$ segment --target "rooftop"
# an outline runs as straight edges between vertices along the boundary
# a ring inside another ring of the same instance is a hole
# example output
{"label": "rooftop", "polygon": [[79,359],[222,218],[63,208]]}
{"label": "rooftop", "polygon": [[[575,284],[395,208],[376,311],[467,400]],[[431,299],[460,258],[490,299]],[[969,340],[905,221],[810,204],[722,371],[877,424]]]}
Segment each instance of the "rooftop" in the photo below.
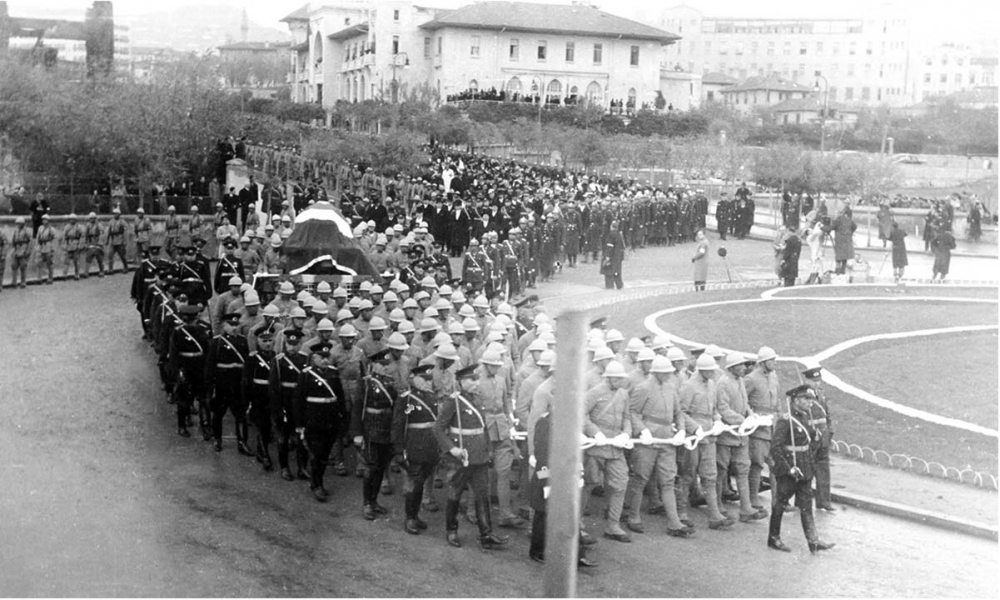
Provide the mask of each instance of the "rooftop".
{"label": "rooftop", "polygon": [[731,93],[748,91],[763,90],[793,92],[811,92],[812,88],[787,80],[771,75],[773,76],[755,77],[751,77],[740,83],[727,87],[720,92],[722,93]]}
{"label": "rooftop", "polygon": [[350,38],[354,36],[368,33],[369,27],[367,23],[360,23],[345,28],[330,34],[326,37],[333,40]]}
{"label": "rooftop", "polygon": [[720,72],[712,72],[705,74],[702,78],[702,83],[705,84],[728,85],[732,85],[737,83],[738,79],[735,78]]}
{"label": "rooftop", "polygon": [[679,40],[680,36],[641,23],[604,12],[590,6],[541,4],[522,2],[488,1],[469,5],[440,16],[420,26],[425,29],[434,30],[450,27],[458,27],[491,30],[508,30],[594,36],[658,41],[662,44],[669,44]]}
{"label": "rooftop", "polygon": [[219,51],[250,51],[267,52],[281,50],[287,50],[290,46],[290,42],[286,41],[264,42],[248,42],[236,42],[218,46]]}
{"label": "rooftop", "polygon": [[305,21],[309,21],[309,4],[307,3],[302,6],[283,18],[278,21],[280,22]]}
{"label": "rooftop", "polygon": [[[820,111],[823,107],[823,102],[819,100],[816,96],[809,96],[804,98],[788,99],[771,106],[769,110],[776,113],[789,112],[805,112]],[[831,102],[826,106],[831,110],[835,110],[842,113],[860,113],[859,109],[851,107],[847,105],[835,102]]]}

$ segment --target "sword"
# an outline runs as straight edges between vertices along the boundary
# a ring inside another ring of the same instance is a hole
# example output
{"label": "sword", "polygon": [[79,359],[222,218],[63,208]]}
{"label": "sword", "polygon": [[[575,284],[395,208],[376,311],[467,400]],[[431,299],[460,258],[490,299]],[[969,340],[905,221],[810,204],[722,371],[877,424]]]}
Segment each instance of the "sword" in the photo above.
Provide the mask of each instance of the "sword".
{"label": "sword", "polygon": [[461,412],[459,402],[460,397],[461,399],[460,393],[456,392],[455,400],[456,410],[456,416],[458,423],[458,428],[459,446],[462,451],[462,464],[464,468],[469,466],[468,452],[464,447],[464,440],[462,430],[461,418],[460,414]]}

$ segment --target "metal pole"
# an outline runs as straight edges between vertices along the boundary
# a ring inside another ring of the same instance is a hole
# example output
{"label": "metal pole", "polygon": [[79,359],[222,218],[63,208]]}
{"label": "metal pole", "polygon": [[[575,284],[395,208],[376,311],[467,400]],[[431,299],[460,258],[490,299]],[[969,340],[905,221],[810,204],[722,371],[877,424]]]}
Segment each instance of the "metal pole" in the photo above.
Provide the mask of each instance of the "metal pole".
{"label": "metal pole", "polygon": [[580,473],[582,469],[582,456],[580,445],[583,418],[584,366],[587,318],[585,312],[572,311],[561,314],[557,321],[557,338],[564,341],[557,355],[555,377],[555,391],[549,456],[550,480],[550,494],[548,502],[543,596],[553,598],[568,598],[576,595],[580,499]]}

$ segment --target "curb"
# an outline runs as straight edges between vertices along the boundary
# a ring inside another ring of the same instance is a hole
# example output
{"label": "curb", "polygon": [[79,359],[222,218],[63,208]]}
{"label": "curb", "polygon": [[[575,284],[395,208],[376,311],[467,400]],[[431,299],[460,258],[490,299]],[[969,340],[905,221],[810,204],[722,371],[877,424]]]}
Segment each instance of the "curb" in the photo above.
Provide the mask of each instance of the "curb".
{"label": "curb", "polygon": [[[1000,258],[1000,253],[983,253],[961,252],[951,251],[951,257],[972,258],[996,259]],[[746,239],[753,239],[759,241],[773,242],[774,235],[768,236],[751,231],[748,235]],[[856,251],[868,251],[882,253],[889,249],[883,248],[854,246]],[[763,226],[755,225],[757,227],[763,228]],[[709,230],[713,232],[717,234],[714,230]]]}
{"label": "curb", "polygon": [[911,521],[922,524],[989,540],[994,542],[998,542],[998,528],[934,511],[919,509],[900,504],[851,493],[831,491],[831,499],[839,503],[857,508]]}

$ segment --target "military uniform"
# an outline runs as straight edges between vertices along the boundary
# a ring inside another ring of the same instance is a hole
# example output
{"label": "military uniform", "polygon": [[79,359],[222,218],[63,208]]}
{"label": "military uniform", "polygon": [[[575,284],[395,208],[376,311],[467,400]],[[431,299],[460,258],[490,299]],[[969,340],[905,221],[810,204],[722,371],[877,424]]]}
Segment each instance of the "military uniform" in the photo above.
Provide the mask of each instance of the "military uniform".
{"label": "military uniform", "polygon": [[[274,356],[273,351],[260,349],[252,353],[244,365],[243,376],[243,393],[249,408],[248,417],[257,430],[256,457],[257,461],[261,463],[266,471],[270,471],[272,467],[272,462],[269,451],[272,435],[271,419],[270,372]],[[260,335],[270,335],[267,325],[254,330]]]}
{"label": "military uniform", "polygon": [[170,334],[168,356],[170,377],[176,381],[172,396],[176,406],[178,432],[187,438],[187,422],[195,399],[202,406],[207,392],[205,374],[206,359],[211,333],[206,323],[197,319],[198,309],[190,304],[180,308],[185,314],[190,315],[189,319],[173,328]]}
{"label": "military uniform", "polygon": [[[74,279],[80,279],[80,254],[83,247],[83,241],[84,233],[83,228],[74,222],[65,229],[63,234],[64,254],[64,259],[63,276],[67,277],[69,273],[69,265],[72,264],[74,273]],[[2,277],[2,270],[0,270],[0,277]]]}
{"label": "military uniform", "polygon": [[152,227],[152,223],[148,217],[141,213],[134,225],[134,233],[136,242],[137,252],[141,257],[148,249],[151,241]]}
{"label": "military uniform", "polygon": [[832,444],[833,424],[829,411],[828,401],[823,393],[817,390],[817,397],[810,409],[808,424],[815,428],[818,445],[815,461],[816,497],[816,508],[830,511],[834,510],[831,501],[830,449]]}
{"label": "military uniform", "polygon": [[115,216],[109,224],[108,231],[108,240],[111,247],[111,254],[109,255],[108,266],[109,271],[113,271],[113,262],[116,255],[121,259],[123,271],[127,273],[129,270],[129,265],[127,260],[125,247],[126,241],[126,223],[120,218],[120,213],[116,213]]}
{"label": "military uniform", "polygon": [[[694,449],[685,453],[680,475],[681,491],[679,495],[679,514],[682,521],[686,520],[689,501],[688,493],[695,481],[695,477],[699,475],[705,494],[709,513],[710,525],[726,527],[732,524],[720,510],[717,486],[716,439],[712,436],[703,438]],[[717,404],[716,382],[712,379],[705,381],[697,371],[681,386],[679,398],[681,409],[690,417],[687,434],[694,434],[699,427],[706,431],[712,428],[714,422],[720,419]]]}
{"label": "military uniform", "polygon": [[[347,417],[343,391],[340,378],[336,367],[330,364],[325,370],[312,366],[305,369],[300,376],[296,390],[295,409],[295,425],[302,435],[309,454],[310,488],[318,500],[325,501],[329,495],[324,486],[324,474],[333,446],[337,440],[337,432],[343,429],[343,422]],[[313,351],[329,351],[329,344],[323,343],[314,346]]]}
{"label": "military uniform", "polygon": [[231,277],[238,277],[242,280],[246,280],[243,268],[243,264],[233,256],[227,253],[221,257],[215,271],[213,287],[216,294],[223,294],[228,290]]}
{"label": "military uniform", "polygon": [[[717,439],[716,461],[718,469],[717,489],[720,499],[727,484],[731,466],[735,467],[740,506],[740,519],[745,520],[764,518],[765,514],[755,513],[750,500],[748,477],[750,462],[748,437],[735,435],[729,432],[723,432]],[[718,398],[718,410],[722,421],[727,425],[738,426],[751,414],[746,391],[742,378],[736,376],[727,369],[717,382]]]}
{"label": "military uniform", "polygon": [[168,215],[165,224],[165,250],[171,258],[176,258],[177,245],[179,240],[180,229],[181,223],[179,218],[172,210]]}
{"label": "military uniform", "polygon": [[12,254],[13,261],[12,266],[13,279],[12,284],[18,286],[18,274],[20,274],[20,288],[26,287],[26,276],[28,263],[31,251],[32,237],[30,232],[24,226],[20,226],[13,232],[11,244],[13,249]]}
{"label": "military uniform", "polygon": [[[622,448],[610,446],[595,446],[584,451],[585,484],[581,506],[586,507],[594,488],[603,484],[608,500],[608,505],[605,534],[611,536],[625,536],[618,524],[621,514],[628,483],[628,468]],[[594,387],[588,390],[584,399],[584,435],[594,437],[599,433],[610,439],[624,433],[631,437],[632,429],[627,389],[621,388],[613,390],[605,378]]]}
{"label": "military uniform", "polygon": [[512,400],[508,385],[503,373],[499,371],[492,377],[483,366],[477,396],[480,400],[492,457],[493,467],[496,477],[497,494],[501,527],[516,517],[512,509],[511,488],[512,466],[518,454],[517,449],[510,435],[510,430],[513,426],[509,415],[513,414]]}
{"label": "military uniform", "polygon": [[89,276],[91,263],[96,260],[99,268],[99,276],[103,277],[105,272],[104,263],[104,248],[102,243],[103,231],[95,217],[92,217],[84,229],[84,238],[87,247],[84,274]]}
{"label": "military uniform", "polygon": [[[440,458],[440,449],[434,435],[433,429],[437,418],[437,401],[432,392],[414,387],[408,387],[397,398],[393,413],[392,438],[394,453],[403,457],[403,463],[407,476],[404,488],[405,529],[408,533],[415,534],[427,527],[419,518],[419,510],[423,500],[425,484],[433,474]],[[421,372],[426,373],[425,367]]]}
{"label": "military uniform", "polygon": [[[365,470],[363,484],[363,499],[364,515],[366,519],[373,520],[379,514],[386,514],[388,510],[378,504],[377,499],[388,467],[393,455],[393,449],[391,436],[393,411],[394,406],[397,401],[397,393],[390,373],[379,363],[373,362],[368,374],[363,380],[364,390],[362,400],[354,404],[351,411],[351,423],[349,435],[357,442],[359,437],[361,442],[359,452],[367,466]],[[381,357],[377,354],[370,357],[373,361],[384,359],[384,353]]]}
{"label": "military uniform", "polygon": [[[307,364],[307,360],[305,356],[296,352],[291,354],[281,353],[275,355],[271,362],[269,373],[270,396],[269,403],[274,430],[277,434],[277,446],[279,467],[283,478],[290,481],[294,478],[289,468],[289,452],[293,444],[296,450],[297,473],[304,479],[308,456],[306,450],[295,433],[296,427],[294,409],[294,401],[300,377]],[[295,333],[292,336],[301,341],[301,335]],[[290,335],[286,333],[286,339]]]}
{"label": "military uniform", "polygon": [[[246,402],[241,385],[243,371],[249,355],[248,343],[245,337],[234,334],[223,333],[214,337],[209,345],[205,379],[214,394],[210,406],[212,417],[212,427],[216,451],[222,450],[223,419],[227,410],[233,413],[236,424],[236,433],[240,454],[251,455],[246,443],[248,438],[248,429],[246,419]],[[235,321],[234,315],[229,315],[227,321]]]}
{"label": "military uniform", "polygon": [[44,267],[47,274],[46,284],[53,284],[53,262],[56,236],[54,230],[50,224],[46,214],[41,227],[36,232],[36,239],[39,261],[39,266],[40,270]]}
{"label": "military uniform", "polygon": [[[781,409],[778,393],[778,382],[777,373],[773,371],[766,373],[760,365],[744,378],[745,387],[747,391],[748,403],[752,411],[759,415],[776,415]],[[761,508],[762,504],[758,497],[763,469],[765,465],[771,465],[770,452],[770,442],[772,434],[772,426],[759,426],[750,436],[749,440],[750,466],[748,477],[751,505],[755,508]],[[772,473],[771,488],[775,487]]]}

